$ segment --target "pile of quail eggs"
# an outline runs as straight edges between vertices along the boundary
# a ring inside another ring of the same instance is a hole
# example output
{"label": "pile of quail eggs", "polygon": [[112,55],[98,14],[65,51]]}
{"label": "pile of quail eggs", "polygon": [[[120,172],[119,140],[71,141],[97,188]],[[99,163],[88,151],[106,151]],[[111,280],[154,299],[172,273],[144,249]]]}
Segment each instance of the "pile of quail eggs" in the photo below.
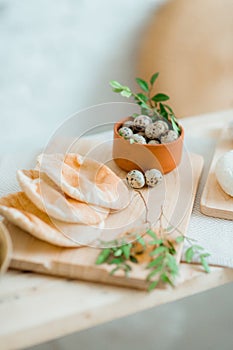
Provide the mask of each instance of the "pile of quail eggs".
{"label": "pile of quail eggs", "polygon": [[179,136],[176,131],[172,130],[168,122],[162,120],[158,120],[154,122],[152,120],[149,116],[143,115],[138,115],[134,120],[130,120],[126,121],[118,131],[119,135],[127,139],[131,143],[147,144],[151,145],[169,143],[175,141]]}
{"label": "pile of quail eggs", "polygon": [[128,173],[126,177],[127,182],[129,186],[135,189],[139,189],[144,188],[145,184],[150,187],[155,187],[162,179],[162,175],[160,171],[156,169],[150,169],[145,172],[145,174],[138,170],[133,170]]}

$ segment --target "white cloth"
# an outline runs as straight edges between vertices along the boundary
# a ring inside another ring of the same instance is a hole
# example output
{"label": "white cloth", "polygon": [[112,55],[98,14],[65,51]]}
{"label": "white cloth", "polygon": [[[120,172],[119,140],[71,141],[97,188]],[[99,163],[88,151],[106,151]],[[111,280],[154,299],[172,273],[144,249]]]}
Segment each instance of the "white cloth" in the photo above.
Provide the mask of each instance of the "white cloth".
{"label": "white cloth", "polygon": [[[233,221],[209,217],[204,215],[200,211],[200,203],[201,197],[205,184],[215,147],[215,140],[211,138],[189,138],[187,143],[188,149],[202,155],[205,161],[204,168],[200,183],[196,197],[191,218],[187,235],[191,238],[197,239],[198,244],[205,248],[211,255],[208,259],[210,264],[222,266],[233,267]],[[194,256],[194,261],[198,262],[197,258]],[[182,259],[184,260],[184,255]]]}

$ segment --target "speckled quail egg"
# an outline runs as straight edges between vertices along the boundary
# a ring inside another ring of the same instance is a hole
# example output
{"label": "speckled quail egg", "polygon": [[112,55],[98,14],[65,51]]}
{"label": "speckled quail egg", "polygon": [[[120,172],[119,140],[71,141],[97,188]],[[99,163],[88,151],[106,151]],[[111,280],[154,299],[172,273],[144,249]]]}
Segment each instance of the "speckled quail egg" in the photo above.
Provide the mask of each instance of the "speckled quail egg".
{"label": "speckled quail egg", "polygon": [[134,121],[132,120],[128,120],[123,123],[123,127],[127,127],[128,128],[133,129]]}
{"label": "speckled quail egg", "polygon": [[167,131],[162,135],[160,139],[161,141],[161,143],[169,143],[175,141],[178,137],[177,131],[176,133],[174,130],[169,130]]}
{"label": "speckled quail egg", "polygon": [[118,131],[119,135],[125,138],[125,139],[129,139],[133,134],[133,132],[130,128],[126,127],[121,127]]}
{"label": "speckled quail egg", "polygon": [[138,131],[144,131],[147,126],[152,123],[152,119],[148,116],[144,115],[141,115],[137,116],[134,120],[134,129]]}
{"label": "speckled quail egg", "polygon": [[145,137],[139,134],[132,134],[134,135],[130,138],[136,143],[143,144],[146,144],[146,140]]}
{"label": "speckled quail egg", "polygon": [[168,131],[168,126],[166,122],[160,120],[148,125],[145,129],[145,133],[148,138],[151,139],[159,138],[167,129]]}
{"label": "speckled quail egg", "polygon": [[161,143],[157,140],[151,140],[147,143],[151,145],[159,144]]}
{"label": "speckled quail egg", "polygon": [[160,171],[156,169],[150,169],[145,172],[146,184],[151,187],[154,187],[157,183],[161,181],[163,177]]}
{"label": "speckled quail egg", "polygon": [[145,179],[143,173],[138,170],[132,170],[127,174],[126,179],[130,187],[135,188],[133,189],[138,189],[142,188],[145,184]]}

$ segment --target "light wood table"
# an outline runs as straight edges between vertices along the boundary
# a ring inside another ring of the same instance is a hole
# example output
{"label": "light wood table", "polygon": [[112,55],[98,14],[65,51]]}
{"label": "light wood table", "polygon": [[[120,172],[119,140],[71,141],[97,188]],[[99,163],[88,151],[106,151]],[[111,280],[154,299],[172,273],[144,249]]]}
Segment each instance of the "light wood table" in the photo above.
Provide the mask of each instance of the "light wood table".
{"label": "light wood table", "polygon": [[[201,268],[197,265],[181,264],[181,273],[179,278],[178,285],[175,289],[156,290],[151,293],[124,288],[108,286],[99,284],[75,281],[29,273],[23,273],[10,270],[0,281],[0,349],[13,349],[29,346],[43,342],[108,321],[175,300],[233,281],[233,269],[212,267],[212,272],[208,274],[203,273]],[[216,137],[224,123],[233,119],[233,110],[214,114],[188,118],[182,121],[186,131],[186,137],[201,136]]]}

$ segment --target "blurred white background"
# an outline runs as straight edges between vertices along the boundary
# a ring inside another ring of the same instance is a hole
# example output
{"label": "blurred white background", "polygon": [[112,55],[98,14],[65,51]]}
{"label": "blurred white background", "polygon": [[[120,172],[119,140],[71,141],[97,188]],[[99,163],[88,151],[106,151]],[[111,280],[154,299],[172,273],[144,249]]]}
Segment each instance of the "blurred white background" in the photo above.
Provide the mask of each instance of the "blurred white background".
{"label": "blurred white background", "polygon": [[[0,155],[18,152],[33,148],[42,147],[59,124],[69,115],[83,108],[102,102],[121,101],[120,97],[112,93],[108,83],[111,78],[133,85],[134,65],[140,37],[152,11],[164,1],[157,0],[99,0],[95,1],[87,0],[0,0],[0,122]],[[125,350],[150,349],[195,350],[193,349],[229,350],[233,348],[232,319],[230,304],[233,287],[229,285],[218,289],[148,311],[86,331],[58,341],[36,347],[37,350],[58,349],[121,349]]]}
{"label": "blurred white background", "polygon": [[134,75],[134,64],[136,57],[138,44],[143,28],[150,17],[150,13],[163,1],[159,0],[122,0],[114,1],[100,0],[96,1],[84,0],[42,0],[38,1],[26,0],[0,0],[0,106],[1,110],[0,117],[1,124],[0,131],[0,152],[11,152],[23,150],[34,145],[43,145],[51,134],[62,121],[71,114],[83,108],[103,102],[124,101],[110,90],[108,82],[113,79],[119,80],[126,84],[132,84]]}

